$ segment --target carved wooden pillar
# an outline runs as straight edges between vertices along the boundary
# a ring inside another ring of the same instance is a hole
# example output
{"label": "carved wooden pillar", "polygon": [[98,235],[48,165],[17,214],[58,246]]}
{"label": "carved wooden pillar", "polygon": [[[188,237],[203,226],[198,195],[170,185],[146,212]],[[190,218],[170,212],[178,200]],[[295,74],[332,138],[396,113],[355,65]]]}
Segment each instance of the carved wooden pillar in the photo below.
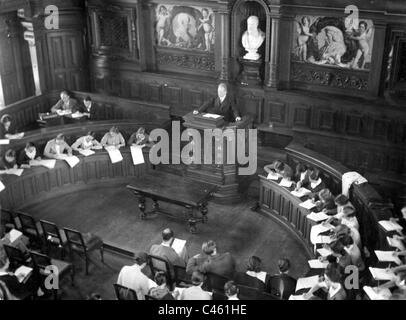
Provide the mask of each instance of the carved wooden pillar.
{"label": "carved wooden pillar", "polygon": [[272,21],[271,32],[271,48],[270,52],[269,73],[269,77],[267,85],[269,87],[276,88],[278,81],[278,72],[279,50],[279,36],[280,16],[279,7],[271,6],[271,17]]}
{"label": "carved wooden pillar", "polygon": [[230,10],[227,8],[218,10],[218,14],[220,18],[220,60],[221,58],[220,65],[221,70],[220,73],[220,81],[229,81],[229,70],[230,48]]}

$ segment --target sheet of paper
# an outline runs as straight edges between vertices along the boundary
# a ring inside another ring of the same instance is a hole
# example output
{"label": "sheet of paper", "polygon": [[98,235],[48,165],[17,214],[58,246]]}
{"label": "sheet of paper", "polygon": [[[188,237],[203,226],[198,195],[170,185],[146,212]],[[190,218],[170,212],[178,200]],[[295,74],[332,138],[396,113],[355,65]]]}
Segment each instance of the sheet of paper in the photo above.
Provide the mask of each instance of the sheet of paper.
{"label": "sheet of paper", "polygon": [[0,139],[0,145],[6,145],[10,144],[10,140],[8,139]]}
{"label": "sheet of paper", "polygon": [[4,189],[5,191],[5,186],[2,182],[1,180],[0,182],[0,191],[1,193]]}
{"label": "sheet of paper", "polygon": [[280,176],[276,173],[272,172],[270,172],[267,177],[267,179],[276,181],[279,180]]}
{"label": "sheet of paper", "polygon": [[221,117],[221,115],[215,114],[207,113],[203,115],[203,117],[208,118],[210,118],[217,119]]}
{"label": "sheet of paper", "polygon": [[0,171],[0,174],[5,174],[21,176],[24,170],[25,169],[19,169],[11,168],[13,169],[9,169]]}
{"label": "sheet of paper", "polygon": [[304,296],[304,294],[300,295],[291,295],[289,298],[289,300],[306,300]]}
{"label": "sheet of paper", "polygon": [[123,159],[122,155],[119,149],[118,149],[114,147],[108,147],[104,149],[106,149],[110,157],[110,159],[113,164],[116,163],[121,162]]}
{"label": "sheet of paper", "polygon": [[384,262],[394,262],[398,264],[398,265],[402,264],[401,260],[396,256],[394,255],[395,251],[385,251],[375,250],[375,253],[379,261]]}
{"label": "sheet of paper", "polygon": [[142,146],[133,145],[130,147],[133,163],[135,165],[136,165],[145,163],[144,156],[142,150]]}
{"label": "sheet of paper", "polygon": [[79,153],[86,157],[91,155],[95,154],[95,151],[88,149],[81,149],[80,148]]}
{"label": "sheet of paper", "polygon": [[310,214],[306,216],[309,219],[313,221],[318,222],[326,220],[330,217],[329,216],[322,212],[317,213],[313,212],[310,213]]}
{"label": "sheet of paper", "polygon": [[311,288],[316,284],[319,282],[319,276],[317,275],[309,277],[301,278],[300,277],[297,281],[296,289],[295,291],[301,290],[302,289]]}
{"label": "sheet of paper", "polygon": [[333,252],[329,249],[323,248],[319,248],[321,249],[317,249],[317,251],[322,257],[326,257],[332,254]]}
{"label": "sheet of paper", "polygon": [[377,268],[369,267],[369,269],[372,275],[375,280],[391,280],[395,277],[394,276],[393,272],[382,268]]}
{"label": "sheet of paper", "polygon": [[53,169],[55,167],[56,161],[55,159],[45,159],[41,160],[30,160],[29,164],[31,165],[29,166],[41,166],[45,167],[49,169]]}
{"label": "sheet of paper", "polygon": [[76,112],[78,113],[72,113],[71,117],[74,119],[80,118],[84,116],[84,114],[80,113]]}
{"label": "sheet of paper", "polygon": [[330,244],[332,241],[331,237],[327,236],[323,236],[319,235],[320,236],[317,236],[314,240],[313,244]]}
{"label": "sheet of paper", "polygon": [[22,265],[24,266],[21,266],[17,269],[16,269],[14,273],[17,277],[20,283],[25,281],[30,275],[32,273],[33,269],[29,267]]}
{"label": "sheet of paper", "polygon": [[382,220],[378,223],[387,231],[393,231],[402,230],[403,228],[397,222],[386,220]]}
{"label": "sheet of paper", "polygon": [[310,210],[317,206],[316,205],[311,199],[309,199],[304,202],[300,203],[300,206],[304,208]]}
{"label": "sheet of paper", "polygon": [[11,243],[12,243],[17,240],[21,235],[22,237],[22,232],[19,231],[15,229],[12,229],[9,233],[9,238]]}
{"label": "sheet of paper", "polygon": [[322,262],[318,259],[312,259],[314,260],[309,260],[308,263],[310,267],[310,268],[315,269],[325,269],[327,267],[328,263],[328,261],[324,262]]}
{"label": "sheet of paper", "polygon": [[311,191],[305,188],[301,188],[298,190],[294,190],[290,193],[293,194],[295,196],[300,198],[305,196],[311,193]]}
{"label": "sheet of paper", "polygon": [[71,168],[75,167],[80,161],[80,159],[76,156],[67,156],[62,159],[64,160],[68,163]]}
{"label": "sheet of paper", "polygon": [[387,288],[379,288],[379,289],[376,287],[364,286],[363,289],[368,296],[371,300],[388,300],[391,296],[392,295],[391,291]]}
{"label": "sheet of paper", "polygon": [[293,182],[289,180],[286,179],[282,179],[280,183],[279,182],[279,186],[286,187],[288,188],[291,187],[291,186]]}
{"label": "sheet of paper", "polygon": [[182,239],[175,238],[173,242],[171,247],[172,247],[179,256],[181,256],[186,244],[186,240],[182,240]]}
{"label": "sheet of paper", "polygon": [[394,238],[386,237],[389,245],[392,247],[398,248],[401,252],[402,251],[406,250],[406,248],[401,240]]}

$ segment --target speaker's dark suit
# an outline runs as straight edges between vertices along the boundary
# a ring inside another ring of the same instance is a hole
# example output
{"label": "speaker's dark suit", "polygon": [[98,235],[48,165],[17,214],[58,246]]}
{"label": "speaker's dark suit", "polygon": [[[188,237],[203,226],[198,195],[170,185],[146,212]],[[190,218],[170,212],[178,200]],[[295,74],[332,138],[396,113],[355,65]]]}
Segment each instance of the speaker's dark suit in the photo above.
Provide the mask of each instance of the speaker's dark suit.
{"label": "speaker's dark suit", "polygon": [[207,101],[199,108],[199,112],[203,112],[212,113],[224,116],[224,120],[227,122],[235,122],[235,118],[240,116],[239,112],[236,108],[234,98],[227,94],[222,103],[218,97],[212,98]]}

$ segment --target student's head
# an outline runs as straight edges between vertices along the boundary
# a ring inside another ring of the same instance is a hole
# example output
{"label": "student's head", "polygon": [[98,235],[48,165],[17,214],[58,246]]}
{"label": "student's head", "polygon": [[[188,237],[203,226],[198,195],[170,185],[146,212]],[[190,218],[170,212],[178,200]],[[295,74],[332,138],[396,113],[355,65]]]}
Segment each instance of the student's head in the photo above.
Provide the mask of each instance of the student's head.
{"label": "student's head", "polygon": [[57,135],[55,139],[56,144],[59,145],[63,144],[65,142],[65,138],[64,134],[61,133]]}
{"label": "student's head", "polygon": [[102,300],[101,295],[97,293],[91,293],[87,298],[87,300]]}
{"label": "student's head", "polygon": [[212,240],[210,240],[208,241],[203,243],[202,247],[202,251],[206,254],[208,255],[212,255],[216,254],[217,250],[216,242]]}
{"label": "student's head", "polygon": [[35,145],[33,145],[35,144],[31,142],[27,142],[25,147],[25,151],[31,153],[35,151],[36,149]]}
{"label": "student's head", "polygon": [[162,231],[162,238],[164,242],[167,242],[173,239],[174,237],[174,232],[169,228],[167,228]]}
{"label": "student's head", "polygon": [[7,162],[11,162],[15,161],[16,157],[16,153],[15,150],[11,149],[8,149],[5,153],[5,159]]}
{"label": "student's head", "polygon": [[319,197],[322,202],[326,202],[327,200],[332,198],[332,195],[329,189],[325,188],[321,190],[318,194]]}
{"label": "student's head", "polygon": [[154,279],[155,283],[159,286],[166,285],[167,281],[166,275],[165,272],[161,271],[157,271],[154,277]]}
{"label": "student's head", "polygon": [[353,208],[354,207],[349,206],[345,206],[342,210],[343,213],[345,217],[349,218],[354,217],[355,217],[355,212]]}
{"label": "student's head", "polygon": [[67,91],[63,91],[60,93],[60,97],[62,101],[67,102],[69,100],[70,96],[68,92]]}
{"label": "student's head", "polygon": [[247,268],[248,271],[252,271],[257,273],[261,271],[262,266],[262,262],[260,258],[256,256],[251,256],[248,261]]}
{"label": "student's head", "polygon": [[87,107],[89,107],[91,105],[92,101],[92,99],[88,96],[86,96],[83,101],[84,105]]}
{"label": "student's head", "polygon": [[274,168],[277,173],[278,171],[278,173],[283,171],[285,166],[284,163],[278,160],[274,162]]}
{"label": "student's head", "polygon": [[87,142],[90,142],[94,140],[95,138],[95,132],[93,131],[89,131],[86,136],[85,138]]}
{"label": "student's head", "polygon": [[137,131],[137,134],[145,134],[145,128],[144,127],[140,127]]}
{"label": "student's head", "polygon": [[328,287],[330,287],[332,283],[336,284],[340,283],[342,278],[342,272],[341,267],[337,264],[339,263],[332,262],[334,263],[329,263],[326,268],[325,271],[324,275],[325,281]]}
{"label": "student's head", "polygon": [[300,163],[298,163],[296,167],[296,173],[298,174],[302,174],[300,173],[306,172],[307,168],[308,167],[304,164]]}
{"label": "student's head", "polygon": [[361,21],[360,23],[359,21],[359,29],[361,33],[365,32],[368,26],[366,22],[365,21]]}
{"label": "student's head", "polygon": [[140,266],[145,266],[147,263],[148,256],[147,255],[145,252],[139,252],[133,257],[135,258],[135,262]]}
{"label": "student's head", "polygon": [[310,174],[309,178],[310,182],[313,182],[314,183],[318,181],[320,177],[320,172],[316,169],[314,169]]}
{"label": "student's head", "polygon": [[346,205],[349,201],[348,197],[342,194],[341,194],[337,196],[336,195],[335,202],[337,206],[342,206]]}
{"label": "student's head", "polygon": [[198,286],[202,284],[204,280],[204,274],[198,271],[194,271],[192,274],[191,280],[193,285]]}
{"label": "student's head", "polygon": [[114,126],[110,128],[109,132],[111,136],[117,135],[119,132],[119,130],[117,126]]}
{"label": "student's head", "polygon": [[10,115],[6,114],[4,115],[0,118],[0,122],[4,125],[2,126],[9,127],[11,124],[12,119]]}
{"label": "student's head", "polygon": [[225,97],[227,94],[227,85],[224,83],[220,83],[218,86],[218,96],[221,98]]}
{"label": "student's head", "polygon": [[335,254],[339,256],[341,256],[345,255],[346,251],[344,250],[344,246],[340,239],[335,241],[330,244],[330,248],[333,252]]}
{"label": "student's head", "polygon": [[278,265],[279,271],[282,273],[287,273],[289,271],[290,267],[290,261],[286,258],[281,258],[280,260],[279,258]]}
{"label": "student's head", "polygon": [[226,282],[224,286],[224,290],[225,294],[227,297],[231,297],[239,294],[239,290],[237,286],[233,280]]}

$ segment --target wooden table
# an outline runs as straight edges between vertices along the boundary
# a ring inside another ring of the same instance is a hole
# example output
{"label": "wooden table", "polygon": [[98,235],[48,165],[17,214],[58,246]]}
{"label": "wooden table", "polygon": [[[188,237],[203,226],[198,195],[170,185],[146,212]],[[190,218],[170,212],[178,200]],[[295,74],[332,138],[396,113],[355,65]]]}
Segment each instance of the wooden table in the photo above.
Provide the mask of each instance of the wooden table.
{"label": "wooden table", "polygon": [[[214,185],[186,179],[175,175],[162,173],[157,171],[154,171],[149,174],[145,175],[140,179],[133,180],[135,181],[126,187],[135,194],[138,198],[141,219],[145,219],[151,214],[162,213],[177,219],[182,219],[182,218],[160,208],[159,201],[168,203],[183,207],[187,211],[184,211],[184,218],[189,226],[189,230],[192,234],[197,232],[196,224],[199,222],[206,223],[208,220],[207,215],[208,211],[207,206],[208,201],[217,188]],[[153,202],[151,211],[146,211],[146,198],[150,198]],[[196,215],[197,211],[201,215]]]}

